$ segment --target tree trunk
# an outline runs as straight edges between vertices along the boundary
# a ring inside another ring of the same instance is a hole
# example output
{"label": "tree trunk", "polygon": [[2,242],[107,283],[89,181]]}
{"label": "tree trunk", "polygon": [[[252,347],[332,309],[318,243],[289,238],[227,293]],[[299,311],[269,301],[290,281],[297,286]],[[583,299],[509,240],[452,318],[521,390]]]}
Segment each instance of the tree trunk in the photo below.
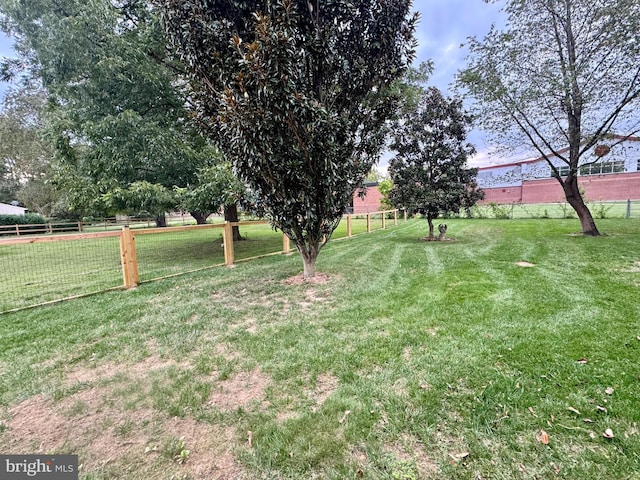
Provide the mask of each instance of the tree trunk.
{"label": "tree trunk", "polygon": [[300,245],[296,244],[296,247],[300,254],[302,258],[303,262],[303,279],[307,280],[308,279],[314,277],[316,273],[316,263],[320,248],[319,244],[312,245],[308,245],[304,243]]}
{"label": "tree trunk", "polygon": [[435,238],[434,235],[434,231],[433,218],[429,216],[427,216],[427,218],[429,229],[429,233],[428,238],[429,240],[433,240]]}
{"label": "tree trunk", "polygon": [[211,214],[205,214],[201,212],[196,211],[192,211],[191,213],[190,211],[191,216],[195,219],[198,225],[202,225],[206,224],[207,217]]}
{"label": "tree trunk", "polygon": [[157,227],[166,227],[167,225],[166,218],[165,214],[161,214],[156,217],[155,222]]}
{"label": "tree trunk", "polygon": [[578,178],[570,175],[565,180],[562,185],[565,195],[567,201],[575,211],[581,223],[582,233],[589,236],[600,236],[600,233],[596,227],[595,222],[591,213],[584,201],[578,187]]}
{"label": "tree trunk", "polygon": [[[229,205],[224,205],[224,220],[231,222],[238,222],[238,217],[237,204],[233,204]],[[232,226],[233,236],[233,240],[236,241],[244,240],[245,238],[241,236],[240,231],[238,226]]]}

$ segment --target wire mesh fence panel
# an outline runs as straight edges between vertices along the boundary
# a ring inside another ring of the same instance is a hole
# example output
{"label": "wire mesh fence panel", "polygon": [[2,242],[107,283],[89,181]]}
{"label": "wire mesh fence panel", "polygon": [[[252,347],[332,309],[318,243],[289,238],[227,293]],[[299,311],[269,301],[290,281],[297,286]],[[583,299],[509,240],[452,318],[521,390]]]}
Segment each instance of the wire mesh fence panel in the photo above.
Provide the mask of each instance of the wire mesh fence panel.
{"label": "wire mesh fence panel", "polygon": [[54,241],[0,245],[0,283],[2,290],[0,297],[0,312],[26,307],[69,297],[101,291],[122,285],[122,275],[118,237],[76,239],[67,241]]}
{"label": "wire mesh fence panel", "polygon": [[[351,221],[351,231],[352,235],[356,235],[367,232],[367,223],[366,214],[361,215],[356,215],[352,216]],[[343,220],[338,228],[341,229],[344,223],[346,230],[346,221],[344,218]]]}
{"label": "wire mesh fence panel", "polygon": [[[282,232],[274,230],[268,223],[260,223],[262,224],[250,225],[243,224],[239,225],[240,233],[244,240],[235,242],[234,247],[235,257],[236,261],[263,255],[281,252],[283,245],[283,236]],[[292,244],[291,248],[296,248]]]}
{"label": "wire mesh fence panel", "polygon": [[[495,218],[499,219],[528,218],[553,218],[557,219],[570,218],[577,218],[576,214],[572,207],[566,202],[534,204],[500,204],[492,203],[473,206],[470,214],[474,218]],[[624,201],[606,202],[587,202],[587,206],[595,219],[612,218],[640,218],[640,201]],[[460,216],[465,216],[463,211]]]}
{"label": "wire mesh fence panel", "polygon": [[196,228],[184,230],[167,229],[157,233],[135,232],[135,242],[138,267],[141,282],[210,267],[217,265],[224,264],[224,252],[221,226],[216,228],[212,226],[208,228]]}

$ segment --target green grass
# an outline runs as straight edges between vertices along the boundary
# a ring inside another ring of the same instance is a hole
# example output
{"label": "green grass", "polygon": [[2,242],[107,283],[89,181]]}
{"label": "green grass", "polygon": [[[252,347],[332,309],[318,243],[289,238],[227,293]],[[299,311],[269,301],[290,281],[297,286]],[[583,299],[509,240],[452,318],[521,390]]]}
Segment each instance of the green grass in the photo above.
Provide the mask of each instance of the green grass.
{"label": "green grass", "polygon": [[[0,298],[0,312],[84,294],[92,293],[122,286],[123,281],[120,260],[119,241],[117,237],[106,238],[0,246],[0,259],[4,267],[0,271],[0,283],[3,287],[3,294]],[[222,228],[175,231],[168,230],[164,233],[136,235],[136,247],[140,278],[144,282],[168,276],[224,264]],[[235,244],[235,257],[237,261],[282,251],[282,234],[275,231],[267,224],[242,225],[241,232],[245,240]],[[366,218],[354,218],[352,224],[353,236],[366,231]],[[346,221],[344,220],[335,233],[334,238],[347,237]],[[370,223],[373,230],[381,228],[382,224],[379,216]],[[392,219],[387,225],[393,225]]]}
{"label": "green grass", "polygon": [[[327,245],[319,257],[318,270],[330,276],[328,283],[298,285],[282,282],[302,270],[298,255],[269,257],[226,268],[209,270],[144,285],[133,291],[108,293],[0,317],[0,444],[25,454],[27,446],[80,455],[81,478],[181,478],[384,479],[639,478],[640,464],[640,302],[640,221],[609,219],[597,222],[605,237],[581,237],[577,220],[448,220],[450,242],[424,242],[426,221],[401,222],[399,226]],[[34,404],[56,422],[43,420],[26,435],[16,437],[27,407]],[[548,445],[538,441],[542,429],[549,435]],[[607,440],[602,433],[610,427],[616,437]]]}
{"label": "green grass", "polygon": [[[559,219],[576,218],[575,212],[567,202],[556,202],[558,203],[524,204],[519,203],[494,205],[489,204],[477,205],[472,208],[472,217],[477,218],[500,218],[504,219],[549,218]],[[640,219],[640,201],[631,201],[628,209],[627,201],[591,201],[587,200],[587,205],[595,219],[603,219],[626,218],[628,213],[630,218]]]}

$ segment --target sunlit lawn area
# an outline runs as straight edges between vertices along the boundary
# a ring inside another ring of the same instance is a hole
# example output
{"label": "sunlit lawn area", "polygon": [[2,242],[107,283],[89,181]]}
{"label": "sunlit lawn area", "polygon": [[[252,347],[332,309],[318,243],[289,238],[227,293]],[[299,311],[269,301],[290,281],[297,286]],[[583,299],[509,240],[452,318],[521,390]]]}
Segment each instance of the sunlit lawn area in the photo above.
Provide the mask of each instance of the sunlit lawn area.
{"label": "sunlit lawn area", "polygon": [[[535,220],[448,220],[450,242],[423,242],[427,222],[414,220],[347,240],[329,242],[319,257],[320,282],[303,284],[287,281],[303,269],[298,255],[269,257],[145,284],[133,291],[115,291],[55,305],[0,316],[0,442],[2,453],[78,453],[82,479],[313,479],[489,479],[532,478],[613,479],[637,478],[640,467],[640,251],[640,220],[607,219],[597,222],[605,237],[582,238],[577,220]],[[275,232],[272,242],[281,244],[281,235]]]}
{"label": "sunlit lawn area", "polygon": [[[123,282],[118,237],[13,245],[0,245],[0,259],[4,267],[0,271],[0,284],[3,288],[3,294],[0,298],[0,312],[68,297],[100,291],[121,286]],[[224,264],[222,228],[175,231],[168,229],[162,233],[136,235],[136,248],[141,282]],[[282,233],[274,230],[267,224],[259,223],[255,225],[241,225],[240,230],[244,240],[235,244],[235,258],[240,261],[259,256],[279,252],[283,249]],[[352,234],[356,235],[367,232],[366,216],[352,218]],[[347,223],[344,219],[335,233],[334,238],[343,238],[347,236]],[[383,228],[381,218],[379,214],[370,222],[371,230]],[[145,232],[141,226],[135,229],[136,233]],[[388,220],[386,225],[393,225],[393,220]]]}

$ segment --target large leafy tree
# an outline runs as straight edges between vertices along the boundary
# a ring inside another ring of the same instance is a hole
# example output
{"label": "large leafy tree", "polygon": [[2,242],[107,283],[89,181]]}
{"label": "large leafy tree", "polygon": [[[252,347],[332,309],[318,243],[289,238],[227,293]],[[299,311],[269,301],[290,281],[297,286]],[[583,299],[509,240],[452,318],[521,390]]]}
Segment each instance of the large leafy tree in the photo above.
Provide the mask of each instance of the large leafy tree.
{"label": "large leafy tree", "polygon": [[[60,188],[69,191],[72,206],[83,213],[105,213],[105,207],[125,204],[128,211],[147,211],[152,204],[159,223],[163,224],[164,214],[160,208],[170,208],[167,194],[174,186],[185,187],[197,181],[196,171],[219,160],[219,155],[190,124],[180,81],[180,66],[170,58],[157,16],[144,0],[0,0],[3,29],[16,39],[17,61],[5,63],[5,72],[26,72],[28,77],[40,79],[49,96],[49,125],[59,161],[57,180]],[[155,202],[150,201],[149,195],[159,194]]]}
{"label": "large leafy tree", "polygon": [[5,95],[0,116],[0,156],[4,173],[2,183],[6,188],[0,187],[4,194],[0,196],[0,200],[5,202],[17,200],[29,209],[46,217],[59,216],[68,216],[65,194],[55,189],[51,183],[51,163],[53,159],[53,149],[46,137],[45,111],[46,107],[46,94],[37,82],[24,84],[18,88],[12,88]]}
{"label": "large leafy tree", "polygon": [[[222,209],[226,220],[233,222],[238,220],[237,204],[246,201],[247,195],[245,185],[241,183],[233,173],[230,165],[227,161],[219,163],[199,170],[197,174],[197,183],[187,188],[180,188],[176,189],[181,208],[188,211],[201,223],[205,223],[209,215]],[[238,226],[233,226],[233,240],[243,240]]]}
{"label": "large leafy tree", "polygon": [[232,162],[235,170],[251,189],[271,222],[294,242],[303,259],[305,277],[314,276],[318,252],[331,236],[354,192],[377,159],[385,137],[385,122],[394,112],[394,103],[388,92],[389,85],[401,75],[413,56],[413,34],[418,15],[410,15],[411,0],[359,0],[326,2],[302,0],[157,0],[162,7],[166,28],[182,59],[192,74],[192,92],[196,115]]}
{"label": "large leafy tree", "polygon": [[[578,179],[579,165],[599,161],[594,148],[607,140],[609,133],[631,135],[640,131],[640,116],[636,113],[640,102],[640,44],[637,39],[640,20],[640,4],[635,0],[510,0],[506,2],[507,24],[503,30],[492,29],[483,40],[471,39],[468,66],[459,74],[459,82],[476,101],[476,112],[481,126],[493,133],[496,140],[506,146],[519,147],[526,143],[547,159],[552,173],[563,188],[567,201],[577,213],[584,234],[597,236],[599,232],[579,189]],[[552,157],[556,158],[569,167],[567,176],[562,176]]]}
{"label": "large leafy tree", "polygon": [[427,218],[429,229],[429,240],[434,238],[433,220],[442,214],[459,212],[460,208],[472,205],[483,196],[476,183],[477,169],[468,168],[466,163],[468,158],[475,153],[475,149],[466,139],[472,119],[463,109],[461,99],[446,99],[436,87],[428,87],[418,101],[412,100],[394,127],[391,148],[397,154],[390,160],[389,173],[393,182],[393,186],[389,194],[389,201],[397,207],[422,214]]}

